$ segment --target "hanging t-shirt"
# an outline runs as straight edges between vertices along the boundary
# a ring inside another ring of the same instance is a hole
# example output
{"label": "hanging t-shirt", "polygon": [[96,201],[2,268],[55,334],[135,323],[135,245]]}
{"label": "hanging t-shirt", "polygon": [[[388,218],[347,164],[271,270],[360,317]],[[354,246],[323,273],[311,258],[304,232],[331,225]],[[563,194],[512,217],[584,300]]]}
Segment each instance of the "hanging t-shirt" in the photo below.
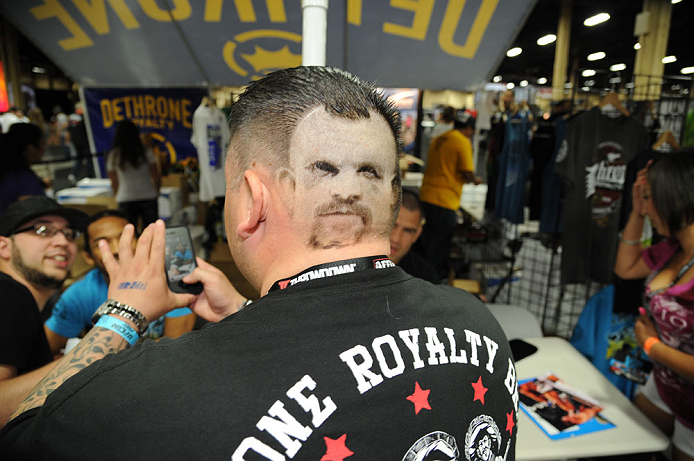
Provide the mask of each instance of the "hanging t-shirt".
{"label": "hanging t-shirt", "polygon": [[525,186],[530,164],[529,144],[530,112],[526,110],[521,110],[515,114],[509,116],[505,128],[504,143],[501,154],[496,196],[495,217],[505,219],[514,224],[522,224],[524,220]]}
{"label": "hanging t-shirt", "polygon": [[199,191],[199,200],[204,201],[209,201],[225,195],[225,177],[224,173],[225,151],[230,138],[228,124],[225,116],[222,111],[215,107],[202,104],[194,111],[191,142],[195,147],[197,151],[200,172]]}
{"label": "hanging t-shirt", "polygon": [[554,166],[558,153],[566,135],[567,121],[562,117],[557,117],[554,121],[555,131],[554,139],[555,143],[551,160],[544,170],[542,177],[542,191],[540,223],[540,233],[558,233],[560,224],[562,208],[561,203],[564,193],[564,189],[561,178],[554,172]]}
{"label": "hanging t-shirt", "polygon": [[648,140],[647,130],[639,123],[633,119],[622,117],[616,119],[605,116],[598,108],[594,108],[572,120],[567,129],[567,133],[555,163],[555,172],[561,176],[566,186],[566,195],[563,213],[562,234],[563,249],[561,270],[563,283],[580,283],[590,280],[606,283],[612,283],[617,244],[618,226],[627,165],[646,145]]}

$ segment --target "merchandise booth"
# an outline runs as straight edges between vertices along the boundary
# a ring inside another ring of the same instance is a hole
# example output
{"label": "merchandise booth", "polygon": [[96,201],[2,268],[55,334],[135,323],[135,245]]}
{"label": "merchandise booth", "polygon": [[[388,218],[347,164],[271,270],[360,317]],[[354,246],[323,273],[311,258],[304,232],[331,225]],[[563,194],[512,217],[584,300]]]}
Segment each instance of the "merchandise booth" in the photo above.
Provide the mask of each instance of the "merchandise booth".
{"label": "merchandise booth", "polygon": [[[687,1],[600,2],[576,0],[509,0],[390,2],[333,1],[321,14],[309,13],[297,2],[204,2],[170,1],[80,2],[32,0],[0,3],[4,40],[2,60],[10,105],[24,105],[16,54],[10,48],[17,35],[31,42],[65,73],[83,110],[95,176],[67,184],[66,173],[74,161],[67,150],[54,150],[33,169],[53,181],[57,201],[90,212],[117,207],[105,166],[117,122],[133,119],[156,156],[162,179],[158,210],[169,226],[188,225],[197,253],[222,270],[244,296],[255,300],[261,295],[246,281],[229,254],[223,221],[225,149],[230,139],[225,116],[247,84],[274,70],[304,64],[322,64],[342,68],[378,85],[401,114],[403,146],[401,165],[403,188],[419,191],[435,141],[455,127],[443,114],[453,108],[456,117],[472,117],[477,121],[471,140],[474,172],[483,182],[463,185],[455,230],[446,259],[446,283],[479,295],[499,321],[512,345],[520,391],[519,432],[515,460],[561,460],[650,453],[667,460],[670,440],[632,404],[654,365],[636,340],[635,327],[642,306],[645,279],[625,280],[614,274],[620,242],[649,247],[665,240],[647,218],[639,239],[623,237],[632,209],[632,189],[640,170],[673,152],[694,144],[694,52],[686,48],[686,22],[694,13]],[[76,279],[89,268],[77,266],[73,274]]]}

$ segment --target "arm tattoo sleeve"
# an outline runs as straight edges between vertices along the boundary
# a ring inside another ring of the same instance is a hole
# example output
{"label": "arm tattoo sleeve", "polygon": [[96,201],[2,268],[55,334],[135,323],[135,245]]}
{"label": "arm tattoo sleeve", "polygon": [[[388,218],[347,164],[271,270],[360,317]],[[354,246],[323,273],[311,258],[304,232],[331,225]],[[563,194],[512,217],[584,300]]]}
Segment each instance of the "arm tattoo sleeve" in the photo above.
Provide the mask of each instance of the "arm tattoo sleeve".
{"label": "arm tattoo sleeve", "polygon": [[128,346],[128,342],[118,334],[105,328],[94,327],[69,353],[65,355],[53,369],[49,371],[20,405],[11,417],[10,421],[26,411],[43,405],[48,396],[68,379],[89,365],[108,355],[124,349]]}

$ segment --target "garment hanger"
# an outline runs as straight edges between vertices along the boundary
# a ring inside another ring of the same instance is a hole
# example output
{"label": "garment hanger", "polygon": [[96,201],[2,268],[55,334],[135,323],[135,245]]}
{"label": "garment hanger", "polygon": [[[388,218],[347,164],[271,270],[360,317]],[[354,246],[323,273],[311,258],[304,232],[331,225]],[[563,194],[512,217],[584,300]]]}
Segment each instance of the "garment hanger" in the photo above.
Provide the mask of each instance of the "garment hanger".
{"label": "garment hanger", "polygon": [[652,145],[652,149],[655,150],[666,144],[670,146],[673,150],[677,150],[681,147],[674,136],[672,132],[668,130],[664,130],[661,134],[657,141]]}
{"label": "garment hanger", "polygon": [[617,93],[611,90],[601,101],[598,106],[601,110],[610,105],[611,105],[618,111],[627,117],[631,115],[629,112],[622,104],[618,97]]}

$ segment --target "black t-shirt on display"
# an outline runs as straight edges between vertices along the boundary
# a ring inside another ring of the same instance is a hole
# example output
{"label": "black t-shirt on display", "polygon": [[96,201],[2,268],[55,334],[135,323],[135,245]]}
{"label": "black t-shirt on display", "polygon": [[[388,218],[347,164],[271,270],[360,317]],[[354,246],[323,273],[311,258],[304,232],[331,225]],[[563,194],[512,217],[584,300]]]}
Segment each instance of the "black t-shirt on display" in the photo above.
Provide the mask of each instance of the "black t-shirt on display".
{"label": "black t-shirt on display", "polygon": [[19,453],[28,459],[136,459],[329,460],[424,459],[426,453],[439,459],[464,459],[484,450],[510,461],[514,459],[518,404],[517,383],[510,348],[501,328],[485,306],[467,292],[414,279],[387,259],[373,264],[380,268],[351,272],[343,261],[277,283],[284,288],[273,291],[232,316],[174,340],[150,341],[99,361],[74,376],[49,396],[44,407],[21,414],[0,432],[0,452]]}
{"label": "black t-shirt on display", "polygon": [[43,324],[38,307],[30,291],[23,285],[4,273],[0,272],[0,292],[3,298],[2,306],[0,308],[0,364],[13,366],[17,368],[18,374],[29,372],[50,362],[52,358],[51,352],[43,328]]}

